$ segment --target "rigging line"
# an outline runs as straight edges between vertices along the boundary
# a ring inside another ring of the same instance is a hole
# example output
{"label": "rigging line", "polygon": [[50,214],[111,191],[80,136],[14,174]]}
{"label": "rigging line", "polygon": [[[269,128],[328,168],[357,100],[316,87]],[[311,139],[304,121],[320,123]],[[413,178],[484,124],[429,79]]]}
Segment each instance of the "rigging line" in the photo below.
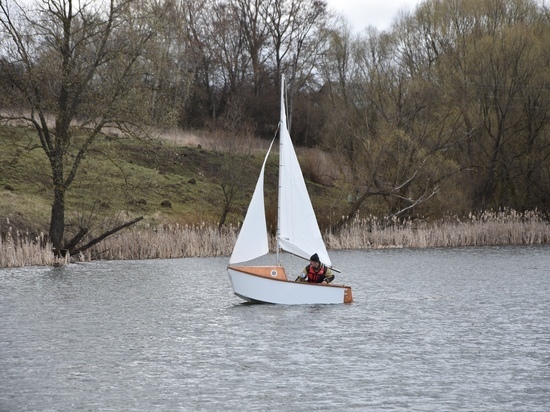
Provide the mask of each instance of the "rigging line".
{"label": "rigging line", "polygon": [[280,130],[281,122],[280,120],[277,125],[277,127],[275,131],[273,140],[275,140],[277,138],[279,130]]}

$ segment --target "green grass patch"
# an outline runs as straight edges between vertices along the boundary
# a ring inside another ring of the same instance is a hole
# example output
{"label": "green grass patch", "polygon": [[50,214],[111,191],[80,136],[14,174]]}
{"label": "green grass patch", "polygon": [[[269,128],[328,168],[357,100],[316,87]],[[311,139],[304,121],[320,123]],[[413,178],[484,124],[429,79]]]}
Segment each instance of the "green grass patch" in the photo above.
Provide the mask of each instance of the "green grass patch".
{"label": "green grass patch", "polygon": [[[144,224],[155,226],[174,223],[193,224],[204,222],[216,224],[220,217],[223,204],[223,195],[220,184],[220,176],[227,165],[227,154],[195,147],[174,146],[160,140],[144,140],[114,139],[102,136],[82,161],[75,179],[66,194],[66,209],[67,231],[75,233],[82,226],[99,231],[116,222],[144,215]],[[17,230],[47,231],[52,200],[52,182],[50,165],[35,133],[30,128],[0,127],[0,215],[3,232],[9,222]],[[238,164],[246,161],[254,172],[249,179],[244,179],[226,223],[238,224],[242,219],[252,192],[262,159],[258,156],[248,156],[232,160]],[[68,154],[67,161],[73,161],[75,153]],[[276,159],[270,169],[276,170]]]}
{"label": "green grass patch", "polygon": [[[75,179],[66,194],[66,214],[67,238],[85,226],[94,234],[139,216],[145,217],[141,224],[151,227],[174,224],[217,224],[221,216],[224,204],[223,184],[231,173],[237,182],[237,191],[225,223],[239,226],[246,212],[264,156],[264,151],[251,152],[244,147],[242,152],[227,153],[221,150],[208,150],[200,147],[178,146],[161,139],[139,140],[125,139],[109,136],[100,136],[82,161]],[[7,220],[17,230],[30,231],[34,234],[48,231],[51,205],[53,200],[52,181],[50,164],[33,129],[20,127],[0,126],[0,204],[1,232],[5,234]],[[334,220],[340,218],[346,205],[345,197],[337,187],[317,183],[307,182],[322,227],[328,227]],[[274,154],[267,162],[265,187],[267,192],[266,207],[269,227],[273,230],[277,213],[276,202],[278,183],[278,158]],[[72,163],[77,152],[68,150],[66,165]],[[83,136],[74,138],[75,147]]]}

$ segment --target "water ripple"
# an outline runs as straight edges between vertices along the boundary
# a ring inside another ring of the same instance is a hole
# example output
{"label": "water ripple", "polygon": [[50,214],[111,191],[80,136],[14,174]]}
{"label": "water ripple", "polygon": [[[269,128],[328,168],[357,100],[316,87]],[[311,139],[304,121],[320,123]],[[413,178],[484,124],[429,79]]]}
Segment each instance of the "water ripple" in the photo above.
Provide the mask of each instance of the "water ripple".
{"label": "water ripple", "polygon": [[463,248],[457,249],[354,251],[333,253],[333,263],[344,271],[339,280],[353,285],[355,302],[349,305],[303,306],[246,305],[232,294],[225,270],[227,259],[186,259],[131,262],[100,262],[72,265],[65,268],[25,268],[0,270],[0,411],[241,411],[304,411],[377,410],[430,411],[546,411],[550,402],[550,247]]}

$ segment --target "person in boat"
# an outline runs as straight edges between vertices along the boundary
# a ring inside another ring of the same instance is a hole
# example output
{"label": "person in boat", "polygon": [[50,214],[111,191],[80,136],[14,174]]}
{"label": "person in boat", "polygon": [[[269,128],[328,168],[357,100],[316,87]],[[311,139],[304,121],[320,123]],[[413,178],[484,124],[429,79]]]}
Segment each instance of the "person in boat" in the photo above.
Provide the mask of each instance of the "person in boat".
{"label": "person in boat", "polygon": [[296,281],[303,282],[322,284],[328,284],[334,280],[334,275],[331,269],[329,268],[321,262],[317,253],[316,253],[310,257],[310,264],[304,268],[301,274],[297,277]]}

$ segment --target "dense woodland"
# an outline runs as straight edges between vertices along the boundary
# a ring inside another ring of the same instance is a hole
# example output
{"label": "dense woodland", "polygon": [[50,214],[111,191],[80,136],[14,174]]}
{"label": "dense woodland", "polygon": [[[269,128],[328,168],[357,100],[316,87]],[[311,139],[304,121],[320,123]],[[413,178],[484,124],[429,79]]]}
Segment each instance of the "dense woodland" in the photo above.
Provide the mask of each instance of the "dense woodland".
{"label": "dense woodland", "polygon": [[316,161],[329,161],[330,177],[306,176],[310,180],[337,185],[348,198],[347,218],[365,215],[436,218],[492,209],[539,210],[548,213],[550,205],[550,11],[544,2],[532,0],[426,0],[410,13],[400,14],[387,32],[371,28],[357,34],[321,0],[104,0],[100,1],[40,0],[33,2],[2,0],[0,4],[0,111],[3,121],[28,125],[39,135],[41,147],[51,166],[53,202],[50,235],[55,247],[62,248],[65,225],[64,197],[77,177],[82,159],[93,154],[94,143],[109,131],[111,138],[126,136],[141,138],[152,130],[207,130],[229,139],[272,139],[277,127],[280,77],[286,76],[291,133],[297,146],[315,147],[330,154]]}

